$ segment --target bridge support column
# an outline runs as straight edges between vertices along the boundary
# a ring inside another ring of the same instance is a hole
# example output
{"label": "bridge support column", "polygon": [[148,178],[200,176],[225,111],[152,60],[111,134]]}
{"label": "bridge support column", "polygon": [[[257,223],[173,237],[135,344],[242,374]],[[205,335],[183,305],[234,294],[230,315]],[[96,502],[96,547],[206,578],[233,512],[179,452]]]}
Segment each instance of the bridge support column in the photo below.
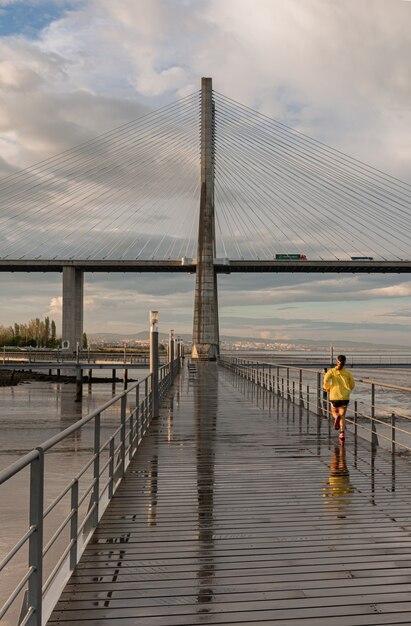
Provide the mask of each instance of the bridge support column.
{"label": "bridge support column", "polygon": [[83,271],[70,266],[63,266],[63,295],[62,318],[62,347],[73,353],[78,342],[80,350],[82,346],[83,328],[83,303],[84,281],[84,275]]}
{"label": "bridge support column", "polygon": [[201,194],[195,293],[192,360],[215,360],[219,354],[219,332],[217,286],[217,279],[214,267],[215,249],[214,192],[214,107],[211,78],[202,78],[201,137]]}

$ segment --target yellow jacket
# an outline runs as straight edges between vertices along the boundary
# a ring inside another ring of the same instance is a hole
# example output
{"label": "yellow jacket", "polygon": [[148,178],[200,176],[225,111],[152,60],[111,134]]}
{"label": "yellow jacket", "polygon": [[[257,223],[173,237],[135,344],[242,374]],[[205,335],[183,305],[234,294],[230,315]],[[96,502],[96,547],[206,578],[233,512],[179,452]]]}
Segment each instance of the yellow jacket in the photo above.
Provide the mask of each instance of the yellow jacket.
{"label": "yellow jacket", "polygon": [[347,369],[343,368],[339,370],[336,368],[332,368],[324,375],[324,389],[330,393],[330,400],[349,400],[350,396],[350,391],[354,389],[355,383],[353,376]]}

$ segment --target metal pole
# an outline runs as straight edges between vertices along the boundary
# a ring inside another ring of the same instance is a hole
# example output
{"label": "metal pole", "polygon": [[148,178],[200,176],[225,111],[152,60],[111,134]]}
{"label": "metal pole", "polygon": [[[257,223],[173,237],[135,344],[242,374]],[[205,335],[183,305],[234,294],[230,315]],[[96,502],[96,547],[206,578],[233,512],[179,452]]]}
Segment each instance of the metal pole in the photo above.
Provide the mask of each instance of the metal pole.
{"label": "metal pole", "polygon": [[322,414],[321,395],[321,374],[319,371],[317,374],[317,414],[320,415]]}
{"label": "metal pole", "polygon": [[375,385],[376,384],[372,383],[371,388],[371,440],[372,444],[376,444],[376,436],[375,415]]}
{"label": "metal pole", "polygon": [[109,444],[109,480],[108,491],[109,501],[112,498],[114,490],[114,466],[115,444],[114,437],[111,437]]}
{"label": "metal pole", "polygon": [[28,581],[28,595],[27,597],[28,607],[33,609],[33,613],[28,622],[29,626],[41,626],[42,622],[42,599],[43,565],[43,520],[44,498],[44,453],[41,448],[37,448],[39,455],[30,465],[30,496],[29,525],[36,530],[30,537],[29,542],[29,568],[32,568],[33,572]]}
{"label": "metal pole", "polygon": [[395,453],[396,445],[395,440],[396,436],[395,427],[395,413],[392,413],[391,418],[391,435],[392,439],[391,446],[391,454],[392,452],[391,461],[392,465],[391,482],[391,491],[395,493],[395,484],[396,472],[395,463],[396,465]]}
{"label": "metal pole", "polygon": [[139,383],[136,387],[136,447],[137,449],[139,443],[140,423],[140,386]]}
{"label": "metal pole", "polygon": [[171,379],[173,379],[174,365],[174,330],[170,329],[169,334],[169,362]]}
{"label": "metal pole", "polygon": [[303,373],[301,368],[299,371],[299,392],[300,406],[304,406],[303,391]]}
{"label": "metal pole", "polygon": [[94,508],[92,516],[93,520],[93,526],[96,527],[98,522],[99,514],[99,503],[100,469],[100,412],[95,416],[94,425],[94,452],[93,475],[94,484],[93,489],[93,500]]}
{"label": "metal pole", "polygon": [[354,435],[355,439],[357,438],[358,430],[358,402],[356,399],[354,402]]}
{"label": "metal pole", "polygon": [[125,394],[121,398],[121,429],[120,433],[121,439],[121,477],[123,477],[125,473],[125,460],[126,438],[126,407],[127,399]]}
{"label": "metal pole", "polygon": [[71,509],[72,515],[70,523],[70,539],[72,543],[70,550],[70,569],[72,572],[75,568],[77,563],[78,529],[78,496],[79,492],[78,479],[74,479],[72,484],[71,491]]}
{"label": "metal pole", "polygon": [[391,451],[393,455],[395,454],[396,446],[396,430],[395,425],[396,419],[395,413],[391,413]]}
{"label": "metal pole", "polygon": [[150,340],[150,373],[152,374],[152,378],[153,412],[153,417],[158,417],[159,413],[159,374],[158,370],[159,364],[158,341],[158,333],[157,326],[154,324],[151,325]]}

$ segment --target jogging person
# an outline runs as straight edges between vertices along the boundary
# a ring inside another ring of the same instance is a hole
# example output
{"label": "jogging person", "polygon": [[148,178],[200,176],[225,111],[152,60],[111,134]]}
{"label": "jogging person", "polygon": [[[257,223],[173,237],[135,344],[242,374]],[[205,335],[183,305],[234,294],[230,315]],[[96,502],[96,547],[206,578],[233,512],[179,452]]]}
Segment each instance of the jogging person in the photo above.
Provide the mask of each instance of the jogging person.
{"label": "jogging person", "polygon": [[332,414],[334,418],[334,426],[335,430],[340,430],[340,442],[344,444],[345,436],[345,417],[350,398],[350,392],[355,388],[355,382],[353,376],[345,367],[346,357],[338,354],[336,367],[329,370],[324,377],[324,388],[329,394],[332,410]]}

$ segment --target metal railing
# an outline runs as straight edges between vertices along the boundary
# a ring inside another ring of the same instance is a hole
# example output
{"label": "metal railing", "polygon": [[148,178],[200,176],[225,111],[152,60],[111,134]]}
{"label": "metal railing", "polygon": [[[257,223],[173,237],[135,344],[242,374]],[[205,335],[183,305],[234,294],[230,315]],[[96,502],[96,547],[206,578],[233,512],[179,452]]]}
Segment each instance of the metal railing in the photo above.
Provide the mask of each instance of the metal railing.
{"label": "metal railing", "polygon": [[[104,511],[112,497],[149,426],[153,415],[153,373],[144,379],[132,385],[86,416],[32,450],[0,473],[0,486],[10,485],[12,480],[28,470],[29,476],[28,528],[0,563],[0,573],[4,582],[8,567],[24,549],[27,556],[27,567],[19,582],[12,591],[0,610],[1,624],[11,608],[25,594],[19,620],[19,625],[42,626],[48,618],[54,605],[71,573],[74,569]],[[57,496],[46,502],[45,462],[51,458],[53,453],[62,451],[81,433],[89,447],[90,455],[78,471],[70,478]],[[160,367],[158,371],[158,391],[160,399],[165,394],[179,370],[182,361],[178,358],[173,362]],[[47,527],[47,544],[44,545]]]}
{"label": "metal railing", "polygon": [[[149,366],[149,352],[133,352],[131,348],[127,351],[107,352],[95,350],[78,350],[74,352],[70,352],[60,349],[53,350],[47,349],[19,350],[6,349],[3,347],[0,351],[0,363],[4,365],[16,363],[25,363],[32,364],[45,362],[59,364],[79,362],[84,363],[109,363],[145,365]],[[166,362],[168,356],[162,352],[159,356],[161,362]]]}
{"label": "metal railing", "polygon": [[[346,422],[353,426],[355,438],[359,433],[376,445],[384,445],[394,453],[399,446],[403,452],[411,452],[411,388],[388,384],[368,379],[356,378],[355,400],[351,403],[347,412]],[[326,368],[319,370],[280,364],[222,356],[219,360],[220,364],[237,375],[319,416],[331,418],[330,404],[327,393],[323,389],[323,378]],[[409,411],[400,408],[402,404],[408,405]],[[406,398],[405,404],[403,399],[404,393]]]}

